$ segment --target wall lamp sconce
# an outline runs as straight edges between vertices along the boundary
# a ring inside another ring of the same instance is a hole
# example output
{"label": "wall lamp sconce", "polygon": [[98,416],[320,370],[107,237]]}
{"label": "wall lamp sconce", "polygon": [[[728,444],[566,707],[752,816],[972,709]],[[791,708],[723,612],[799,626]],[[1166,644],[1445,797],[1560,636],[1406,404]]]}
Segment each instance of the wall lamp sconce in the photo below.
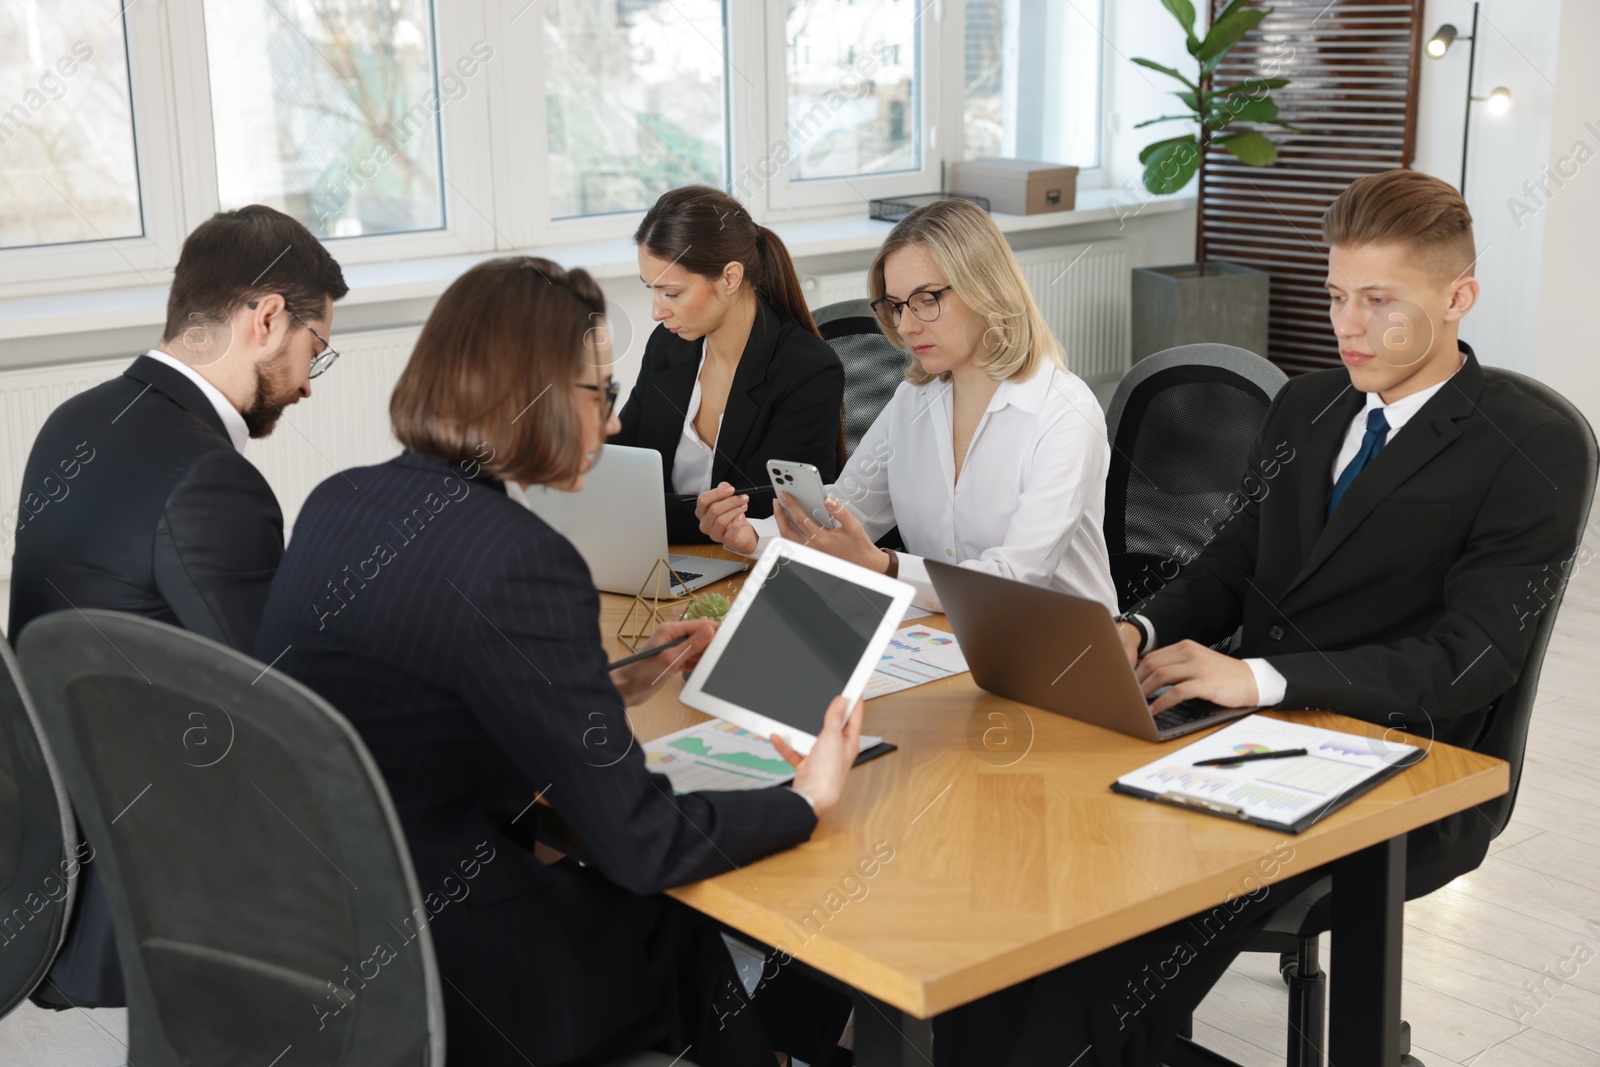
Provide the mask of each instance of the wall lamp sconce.
{"label": "wall lamp sconce", "polygon": [[1485,102],[1490,114],[1497,117],[1509,112],[1512,102],[1511,91],[1504,87],[1496,87],[1486,96],[1473,95],[1472,88],[1475,65],[1479,5],[1476,1],[1473,5],[1471,33],[1463,37],[1452,23],[1442,24],[1425,45],[1426,55],[1434,59],[1442,58],[1458,40],[1470,42],[1469,52],[1461,169],[1461,176],[1458,188],[1464,198],[1467,173],[1468,152],[1471,124],[1471,107],[1474,102]]}

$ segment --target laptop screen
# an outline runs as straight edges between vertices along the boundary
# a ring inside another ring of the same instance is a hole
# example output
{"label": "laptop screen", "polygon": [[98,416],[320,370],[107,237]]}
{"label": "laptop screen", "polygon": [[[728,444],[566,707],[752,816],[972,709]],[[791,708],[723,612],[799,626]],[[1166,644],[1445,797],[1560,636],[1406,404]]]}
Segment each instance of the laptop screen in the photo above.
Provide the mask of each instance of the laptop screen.
{"label": "laptop screen", "polygon": [[745,609],[734,633],[702,687],[705,693],[744,708],[759,709],[761,714],[813,735],[821,732],[828,703],[841,693],[891,606],[891,597],[790,559],[781,559]]}

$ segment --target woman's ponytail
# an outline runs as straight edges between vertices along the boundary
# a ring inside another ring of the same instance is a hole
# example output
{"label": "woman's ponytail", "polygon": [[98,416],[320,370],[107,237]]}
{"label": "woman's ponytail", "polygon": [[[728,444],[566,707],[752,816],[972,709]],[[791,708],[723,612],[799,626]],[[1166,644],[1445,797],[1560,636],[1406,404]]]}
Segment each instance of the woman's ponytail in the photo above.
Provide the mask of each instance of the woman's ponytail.
{"label": "woman's ponytail", "polygon": [[814,321],[805,298],[799,276],[785,245],[774,231],[757,223],[755,230],[757,247],[762,261],[757,289],[758,295],[782,317],[820,337],[820,332]]}

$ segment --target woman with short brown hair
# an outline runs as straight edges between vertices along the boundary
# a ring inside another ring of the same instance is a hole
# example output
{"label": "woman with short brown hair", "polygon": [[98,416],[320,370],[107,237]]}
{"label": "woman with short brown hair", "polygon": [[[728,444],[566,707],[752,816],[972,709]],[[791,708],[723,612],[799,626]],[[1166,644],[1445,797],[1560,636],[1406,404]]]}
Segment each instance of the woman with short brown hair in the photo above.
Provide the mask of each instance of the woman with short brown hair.
{"label": "woman with short brown hair", "polygon": [[[536,258],[481,263],[448,287],[430,316],[391,400],[393,428],[407,451],[384,464],[341,472],[317,487],[302,509],[264,614],[257,654],[321,694],[353,723],[382,772],[407,837],[443,979],[451,1062],[478,1064],[586,1064],[653,1047],[678,1055],[691,1042],[701,1065],[774,1062],[761,1020],[772,1011],[768,989],[750,1011],[717,1018],[718,983],[733,976],[726,951],[710,926],[658,895],[804,841],[836,802],[857,748],[862,719],[835,700],[816,748],[798,766],[793,788],[674,796],[667,780],[648,773],[624,712],[696,662],[716,628],[704,620],[659,625],[648,646],[690,634],[683,648],[608,674],[600,633],[599,600],[578,550],[507,492],[507,480],[576,490],[601,453],[616,398],[601,292],[589,276]],[[541,863],[529,848],[544,814],[542,796],[587,848],[587,863]]]}

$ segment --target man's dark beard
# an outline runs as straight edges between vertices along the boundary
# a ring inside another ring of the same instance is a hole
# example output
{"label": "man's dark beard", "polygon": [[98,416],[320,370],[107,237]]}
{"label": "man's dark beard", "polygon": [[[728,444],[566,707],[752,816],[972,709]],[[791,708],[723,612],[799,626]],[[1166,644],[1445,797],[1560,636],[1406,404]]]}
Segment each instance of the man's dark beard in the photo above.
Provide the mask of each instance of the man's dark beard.
{"label": "man's dark beard", "polygon": [[298,400],[298,392],[290,393],[286,396],[275,397],[271,387],[280,383],[285,376],[273,374],[276,367],[269,366],[257,369],[256,395],[250,406],[241,413],[251,439],[262,439],[271,434],[285,407]]}

